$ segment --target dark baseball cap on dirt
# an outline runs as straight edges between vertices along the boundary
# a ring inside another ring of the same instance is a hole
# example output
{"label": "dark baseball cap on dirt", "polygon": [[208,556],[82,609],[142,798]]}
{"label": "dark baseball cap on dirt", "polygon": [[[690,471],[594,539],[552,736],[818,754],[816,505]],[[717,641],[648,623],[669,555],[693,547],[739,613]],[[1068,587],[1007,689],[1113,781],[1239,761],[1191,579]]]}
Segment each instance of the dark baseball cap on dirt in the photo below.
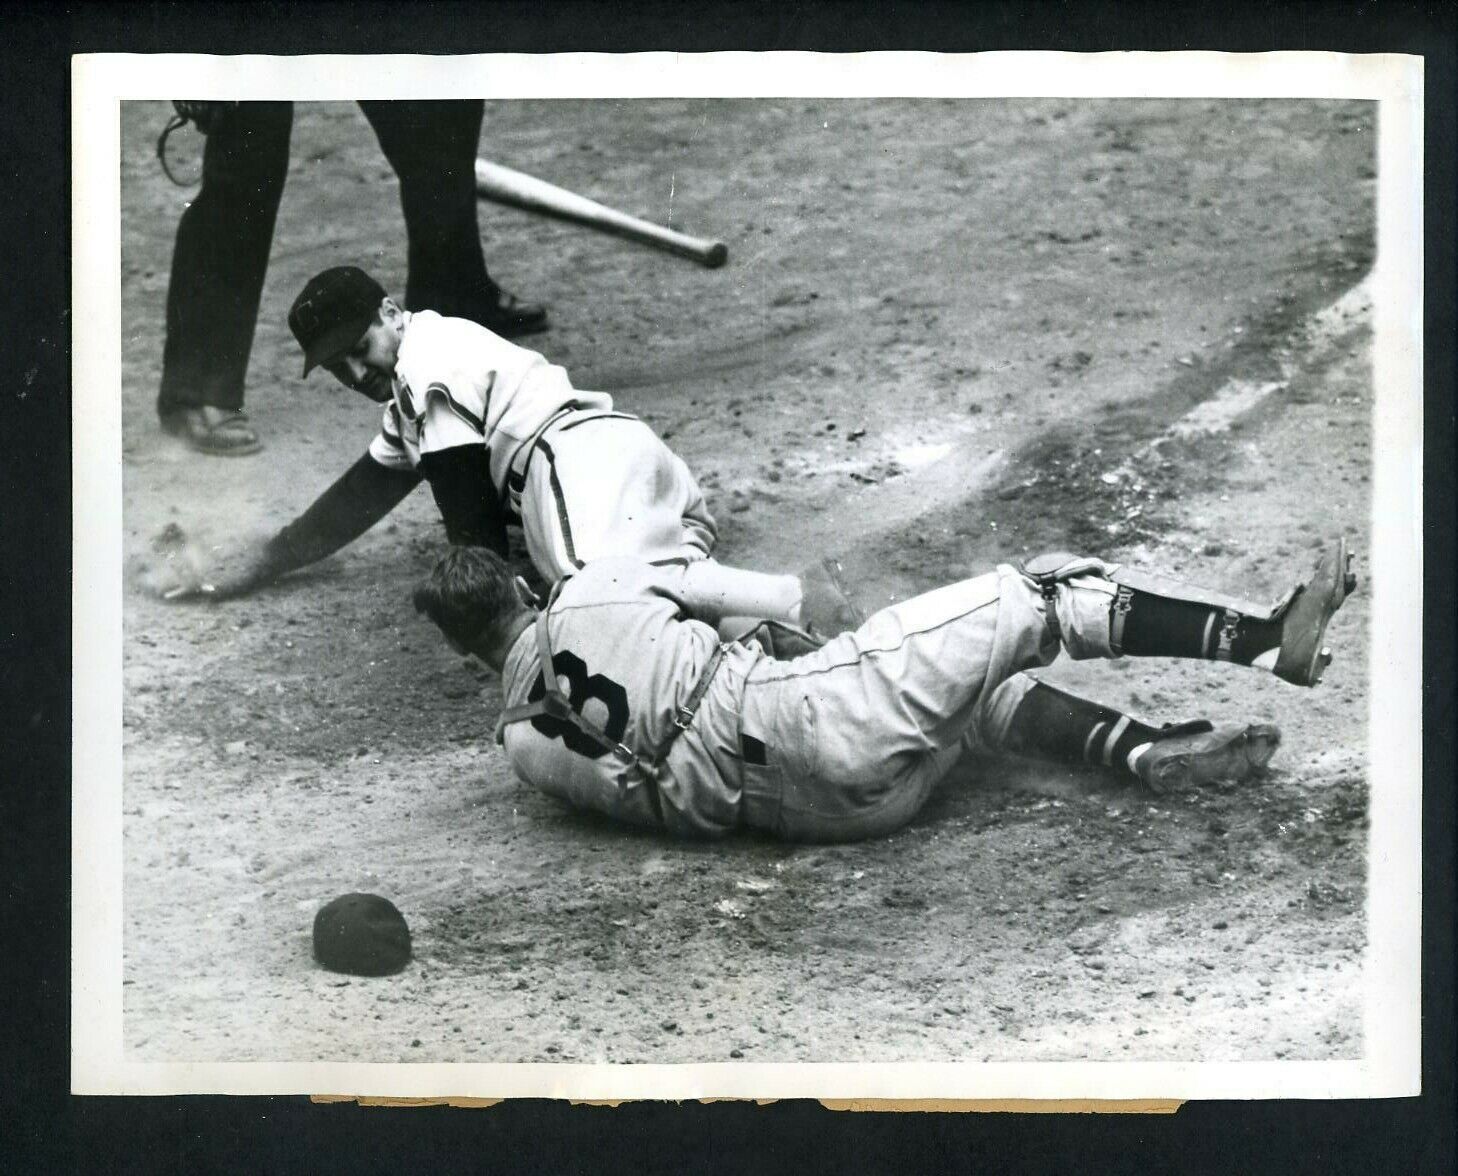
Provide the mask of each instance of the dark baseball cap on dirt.
{"label": "dark baseball cap on dirt", "polygon": [[386,292],[374,279],[356,266],[333,267],[311,278],[294,302],[289,314],[289,326],[305,353],[305,377],[317,366],[334,361],[355,344],[373,321]]}
{"label": "dark baseball cap on dirt", "polygon": [[317,912],[313,927],[313,950],[318,963],[333,971],[364,976],[381,976],[393,974],[404,968],[411,958],[412,950],[409,929],[399,910],[387,899],[374,894],[350,893],[333,899]]}

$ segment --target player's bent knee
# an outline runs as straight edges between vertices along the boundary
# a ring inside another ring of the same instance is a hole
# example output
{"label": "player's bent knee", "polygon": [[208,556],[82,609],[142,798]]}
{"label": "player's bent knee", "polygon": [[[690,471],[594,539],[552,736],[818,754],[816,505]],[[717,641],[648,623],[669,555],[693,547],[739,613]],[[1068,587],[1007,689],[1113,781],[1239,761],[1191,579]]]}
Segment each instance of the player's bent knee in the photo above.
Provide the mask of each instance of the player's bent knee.
{"label": "player's bent knee", "polygon": [[1077,556],[1066,552],[1053,552],[1033,557],[1020,563],[1016,569],[1036,590],[1043,603],[1047,628],[1057,639],[1069,655],[1074,659],[1116,657],[1110,642],[1108,611],[1115,587],[1108,577],[1113,568],[1098,558]]}

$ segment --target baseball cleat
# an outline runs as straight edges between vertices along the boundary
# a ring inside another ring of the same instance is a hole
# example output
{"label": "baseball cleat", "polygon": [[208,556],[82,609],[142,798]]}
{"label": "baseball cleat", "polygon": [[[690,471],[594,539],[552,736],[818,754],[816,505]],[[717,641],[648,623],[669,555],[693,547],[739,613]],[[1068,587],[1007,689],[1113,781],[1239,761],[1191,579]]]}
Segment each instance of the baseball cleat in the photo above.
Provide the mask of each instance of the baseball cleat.
{"label": "baseball cleat", "polygon": [[1322,644],[1327,625],[1346,598],[1357,586],[1357,577],[1352,570],[1353,554],[1348,551],[1345,538],[1338,538],[1319,562],[1310,580],[1298,590],[1282,617],[1282,639],[1273,669],[1276,675],[1296,685],[1313,686],[1319,682],[1332,659],[1331,651]]}
{"label": "baseball cleat", "polygon": [[1135,772],[1152,792],[1160,794],[1201,786],[1217,780],[1241,781],[1263,772],[1280,743],[1280,731],[1275,725],[1197,722],[1180,725],[1151,744],[1136,761]]}

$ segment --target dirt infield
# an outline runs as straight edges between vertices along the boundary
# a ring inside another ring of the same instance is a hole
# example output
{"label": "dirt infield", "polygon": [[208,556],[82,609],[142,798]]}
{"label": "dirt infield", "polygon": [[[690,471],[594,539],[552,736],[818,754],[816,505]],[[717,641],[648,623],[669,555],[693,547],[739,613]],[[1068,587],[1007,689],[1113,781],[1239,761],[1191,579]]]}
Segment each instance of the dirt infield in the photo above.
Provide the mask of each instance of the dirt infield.
{"label": "dirt infield", "polygon": [[[687,846],[568,812],[514,779],[491,738],[501,698],[493,676],[453,656],[408,601],[444,539],[430,495],[420,492],[344,553],[251,598],[221,605],[166,605],[130,584],[124,602],[124,1040],[131,1060],[593,1061],[1234,1060],[1360,1057],[1366,854],[1367,596],[1357,594],[1331,627],[1338,659],[1318,691],[1301,691],[1254,671],[1155,661],[1055,667],[1052,679],[1160,722],[1207,716],[1279,722],[1286,739],[1267,780],[1157,801],[1110,775],[1001,763],[964,764],[908,829],[875,844],[800,848],[749,837]],[[729,265],[711,272],[647,248],[515,211],[482,206],[487,263],[506,287],[552,305],[554,328],[531,344],[653,425],[698,473],[720,521],[724,559],[776,571],[837,554],[870,607],[1027,552],[1063,548],[1150,564],[1263,599],[1303,578],[1324,538],[1344,532],[1366,551],[1370,509],[1371,319],[1359,284],[1374,254],[1374,123],[1367,103],[1229,101],[792,101],[488,103],[481,154],[640,215],[729,242]],[[284,315],[306,277],[330,264],[360,263],[403,290],[403,232],[393,175],[353,104],[302,105],[250,370],[247,407],[268,448],[227,462],[188,453],[155,424],[167,269],[184,191],[166,182],[152,152],[165,107],[133,102],[122,120],[124,551],[137,558],[169,521],[212,540],[282,525],[365,449],[379,413],[322,378],[306,381]],[[319,904],[354,888],[389,895],[412,924],[418,960],[397,978],[367,981],[325,973],[310,960],[309,925]]]}

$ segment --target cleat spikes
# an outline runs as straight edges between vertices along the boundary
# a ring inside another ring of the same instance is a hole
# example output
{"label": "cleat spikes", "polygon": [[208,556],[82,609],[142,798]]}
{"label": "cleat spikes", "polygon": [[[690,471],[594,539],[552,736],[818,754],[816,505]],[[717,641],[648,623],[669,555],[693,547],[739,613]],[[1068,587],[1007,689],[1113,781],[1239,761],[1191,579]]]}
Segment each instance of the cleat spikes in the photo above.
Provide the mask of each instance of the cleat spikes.
{"label": "cleat spikes", "polygon": [[1344,539],[1338,538],[1319,561],[1311,579],[1298,590],[1282,619],[1282,638],[1274,670],[1278,677],[1297,685],[1312,687],[1319,682],[1323,671],[1331,660],[1331,651],[1322,644],[1328,623],[1355,586],[1355,575],[1351,570],[1353,555],[1348,550]]}
{"label": "cleat spikes", "polygon": [[1268,724],[1241,725],[1228,723],[1214,724],[1199,724],[1202,729],[1175,735],[1164,734],[1138,759],[1135,771],[1151,792],[1161,795],[1207,784],[1217,780],[1240,781],[1263,775],[1281,740],[1279,728]]}

